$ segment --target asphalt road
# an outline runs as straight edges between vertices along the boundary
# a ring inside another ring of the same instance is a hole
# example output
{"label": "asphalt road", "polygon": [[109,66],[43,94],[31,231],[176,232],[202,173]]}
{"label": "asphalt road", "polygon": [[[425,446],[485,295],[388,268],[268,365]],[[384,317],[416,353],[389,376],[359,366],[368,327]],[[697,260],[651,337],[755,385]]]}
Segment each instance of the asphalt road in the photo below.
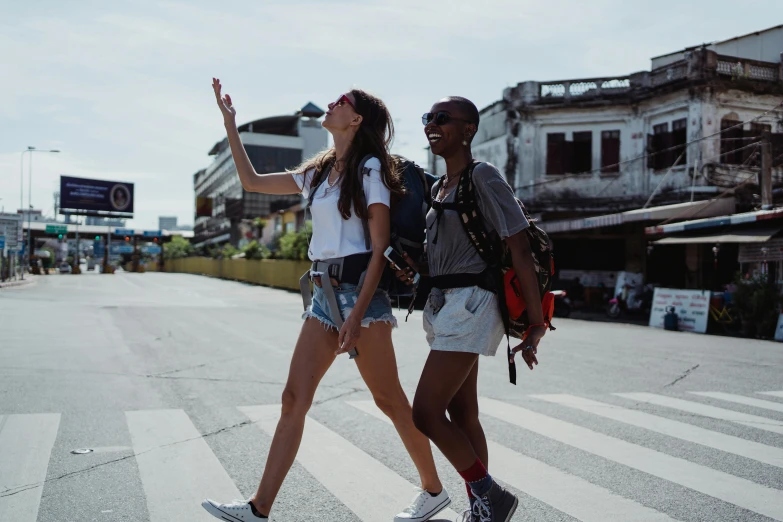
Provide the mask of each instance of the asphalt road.
{"label": "asphalt road", "polygon": [[[56,275],[37,278],[33,285],[0,290],[0,521],[210,521],[199,505],[204,496],[223,501],[249,496],[257,486],[270,444],[274,421],[293,346],[301,324],[301,300],[297,294],[192,275],[119,273],[114,275]],[[521,367],[518,387],[508,384],[504,358],[482,358],[480,369],[482,417],[490,444],[490,472],[519,494],[521,503],[514,520],[608,522],[649,521],[783,521],[783,344],[659,331],[645,327],[560,319],[542,343],[535,372]],[[389,520],[408,503],[418,476],[394,431],[377,413],[352,361],[340,357],[322,383],[309,417],[303,450],[281,490],[272,521],[350,521]],[[412,398],[427,351],[419,312],[405,322],[402,310],[394,336],[402,383]],[[439,469],[454,500],[453,511],[460,512],[467,504],[460,478],[436,451]],[[82,447],[94,450],[86,454],[71,454]]]}

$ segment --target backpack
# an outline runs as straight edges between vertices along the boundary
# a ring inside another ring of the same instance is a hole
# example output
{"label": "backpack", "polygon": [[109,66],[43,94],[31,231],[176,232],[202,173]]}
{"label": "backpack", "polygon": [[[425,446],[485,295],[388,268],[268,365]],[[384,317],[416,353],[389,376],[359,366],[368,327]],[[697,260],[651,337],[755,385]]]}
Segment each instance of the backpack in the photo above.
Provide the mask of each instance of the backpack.
{"label": "backpack", "polygon": [[[419,261],[424,253],[424,245],[426,238],[426,215],[432,203],[431,188],[438,178],[427,173],[416,163],[400,155],[393,155],[394,160],[401,175],[406,192],[398,199],[394,197],[391,204],[390,221],[391,228],[390,245],[400,253],[406,252],[414,261]],[[405,284],[397,279],[387,265],[382,282],[390,297],[411,296],[415,293],[412,287]]]}
{"label": "backpack", "polygon": [[[461,175],[456,191],[454,208],[460,215],[463,228],[480,257],[487,263],[496,283],[501,314],[507,338],[511,336],[522,340],[530,324],[520,285],[513,268],[511,254],[506,244],[495,234],[489,234],[484,225],[484,221],[476,200],[475,188],[472,179],[473,170],[480,162],[474,162],[466,172]],[[554,295],[550,292],[555,271],[552,243],[547,234],[539,227],[519,199],[515,198],[530,225],[526,230],[532,253],[545,320],[551,330],[555,329],[551,324],[554,307]],[[509,377],[512,384],[516,384],[516,370],[509,340],[508,347]],[[444,175],[438,182],[438,191],[445,180]]]}
{"label": "backpack", "polygon": [[[400,253],[405,252],[414,260],[420,260],[424,251],[424,245],[426,238],[426,215],[431,205],[431,188],[438,179],[427,173],[416,163],[400,155],[393,155],[394,162],[401,174],[406,191],[401,197],[392,199],[390,214],[390,245]],[[387,291],[390,297],[413,296],[413,288],[398,280],[387,264],[378,287]],[[307,208],[311,207],[317,188],[328,178],[324,176],[320,179],[315,179],[308,198]],[[368,222],[363,218],[362,223],[364,230],[365,244],[368,249],[372,246]],[[365,165],[372,155],[367,155],[361,161],[357,170],[363,175],[369,175],[370,171]]]}

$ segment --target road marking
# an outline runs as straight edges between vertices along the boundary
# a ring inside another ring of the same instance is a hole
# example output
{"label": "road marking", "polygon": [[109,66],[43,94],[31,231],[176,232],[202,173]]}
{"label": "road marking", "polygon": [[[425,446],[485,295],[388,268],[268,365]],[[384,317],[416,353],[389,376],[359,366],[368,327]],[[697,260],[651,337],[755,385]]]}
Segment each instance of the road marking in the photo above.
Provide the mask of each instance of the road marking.
{"label": "road marking", "polygon": [[0,520],[19,522],[36,522],[52,449],[56,440],[61,414],[14,414],[0,417]]}
{"label": "road marking", "polygon": [[758,392],[756,393],[767,395],[783,398],[783,391],[769,391],[765,392]]}
{"label": "road marking", "polygon": [[479,403],[482,412],[514,425],[582,450],[727,502],[777,520],[783,520],[783,492],[738,477],[637,445],[513,405],[487,398],[481,398]]}
{"label": "road marking", "polygon": [[[363,521],[386,522],[407,506],[407,502],[414,493],[414,485],[336,433],[309,417],[306,421],[304,433],[296,460],[327,489]],[[273,436],[280,416],[281,405],[265,405],[238,408],[253,422],[268,435]],[[447,508],[435,517],[453,519],[458,515]]]}
{"label": "road marking", "polygon": [[783,468],[783,449],[725,434],[677,421],[588,399],[565,394],[556,395],[533,395],[533,397],[583,411],[606,418],[711,448],[755,460],[762,463]]}
{"label": "road marking", "polygon": [[[665,514],[614,493],[577,476],[569,474],[542,462],[519,453],[493,441],[487,441],[491,460],[491,474],[517,489],[583,522],[627,522],[631,520],[638,522],[670,522],[674,520]],[[348,404],[374,417],[390,424],[390,420],[376,407],[373,401],[347,401]]]}
{"label": "road marking", "polygon": [[783,422],[767,418],[715,407],[705,404],[649,393],[616,393],[615,395],[633,400],[666,407],[702,416],[709,417],[779,434],[783,434]]}
{"label": "road marking", "polygon": [[127,411],[126,418],[147,502],[151,522],[169,522],[173,520],[195,520],[209,517],[200,505],[202,499],[211,498],[221,502],[229,502],[233,499],[242,498],[241,494],[221,464],[184,411],[177,409],[160,410]]}
{"label": "road marking", "polygon": [[783,412],[783,404],[781,403],[732,394],[719,392],[689,392],[689,393],[700,396],[741,404],[763,409],[771,410],[779,412]]}

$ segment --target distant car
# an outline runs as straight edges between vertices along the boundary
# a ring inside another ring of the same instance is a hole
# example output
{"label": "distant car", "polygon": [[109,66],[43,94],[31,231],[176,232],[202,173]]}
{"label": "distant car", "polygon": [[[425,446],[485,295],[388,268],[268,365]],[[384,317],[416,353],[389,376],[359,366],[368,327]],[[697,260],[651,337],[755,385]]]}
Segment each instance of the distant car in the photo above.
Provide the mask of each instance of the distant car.
{"label": "distant car", "polygon": [[71,266],[66,262],[64,262],[59,265],[59,272],[62,273],[66,273],[70,274],[72,271]]}

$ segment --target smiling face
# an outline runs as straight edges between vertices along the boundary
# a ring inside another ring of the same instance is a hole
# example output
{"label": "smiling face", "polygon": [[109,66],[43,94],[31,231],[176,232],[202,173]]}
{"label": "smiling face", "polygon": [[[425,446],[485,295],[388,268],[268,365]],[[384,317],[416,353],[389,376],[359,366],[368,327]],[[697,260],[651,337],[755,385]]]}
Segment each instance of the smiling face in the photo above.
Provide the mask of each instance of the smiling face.
{"label": "smiling face", "polygon": [[355,111],[356,101],[354,96],[351,92],[341,95],[336,101],[329,104],[323,123],[323,127],[330,131],[343,131],[354,125],[361,123],[361,116]]}
{"label": "smiling face", "polygon": [[430,120],[425,126],[424,130],[433,154],[446,158],[462,152],[467,146],[462,144],[464,140],[469,144],[478,126],[459,103],[446,99],[435,103],[430,110]]}

